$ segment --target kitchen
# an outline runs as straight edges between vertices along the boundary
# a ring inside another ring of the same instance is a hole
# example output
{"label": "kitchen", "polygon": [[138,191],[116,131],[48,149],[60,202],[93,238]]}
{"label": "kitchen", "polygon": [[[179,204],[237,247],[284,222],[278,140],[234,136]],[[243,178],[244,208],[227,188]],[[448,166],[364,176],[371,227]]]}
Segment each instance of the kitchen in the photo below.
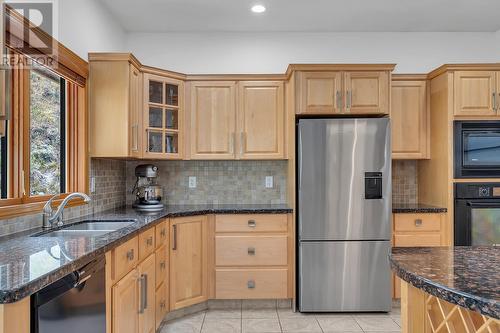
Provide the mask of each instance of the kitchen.
{"label": "kitchen", "polygon": [[[419,14],[435,23],[426,28],[369,20],[375,9],[353,6],[348,9],[364,18],[356,28],[346,19],[332,22],[325,15],[329,5],[318,3],[313,17],[297,23],[280,18],[279,12],[299,15],[297,4],[225,2],[208,9],[195,0],[189,13],[213,13],[198,21],[175,13],[189,10],[170,1],[148,3],[151,17],[136,17],[147,5],[106,0],[76,1],[58,2],[59,37],[30,24],[13,1],[5,7],[5,56],[12,64],[1,73],[6,103],[2,105],[2,181],[0,258],[1,332],[56,332],[64,330],[102,332],[489,332],[499,330],[498,271],[498,197],[500,161],[496,158],[500,101],[499,27],[491,20],[440,22],[420,4]],[[36,38],[54,43],[49,52],[29,43]],[[491,9],[469,8],[474,15],[491,15]],[[236,22],[218,11],[225,8],[241,18]],[[56,59],[57,66],[45,66],[41,59]],[[385,1],[389,9],[402,10],[394,1]],[[87,20],[93,24],[84,30],[77,25]],[[419,55],[420,47],[437,50]],[[447,13],[445,3],[435,10]]]}

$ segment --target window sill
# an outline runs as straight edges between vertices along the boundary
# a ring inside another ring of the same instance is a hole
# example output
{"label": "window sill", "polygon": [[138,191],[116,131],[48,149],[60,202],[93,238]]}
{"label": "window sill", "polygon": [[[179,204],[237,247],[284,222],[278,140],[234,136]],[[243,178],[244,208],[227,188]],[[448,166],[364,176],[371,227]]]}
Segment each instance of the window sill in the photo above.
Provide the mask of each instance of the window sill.
{"label": "window sill", "polygon": [[[0,219],[6,219],[41,213],[45,204],[46,204],[47,200],[44,201],[16,204],[5,206],[0,206]],[[80,206],[85,204],[84,200],[80,198],[77,198],[70,201],[65,207],[73,207]],[[54,200],[53,208],[57,207],[62,201],[66,195],[60,197],[60,199]]]}

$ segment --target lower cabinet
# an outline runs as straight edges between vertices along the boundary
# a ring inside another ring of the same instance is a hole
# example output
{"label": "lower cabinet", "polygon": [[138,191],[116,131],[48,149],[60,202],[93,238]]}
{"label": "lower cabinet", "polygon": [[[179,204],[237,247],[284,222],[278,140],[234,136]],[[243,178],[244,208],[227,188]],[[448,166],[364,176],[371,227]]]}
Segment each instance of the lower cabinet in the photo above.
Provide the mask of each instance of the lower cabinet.
{"label": "lower cabinet", "polygon": [[139,333],[154,333],[156,330],[155,294],[155,288],[156,284],[155,279],[155,256],[153,253],[138,266],[139,280],[139,312],[138,310],[139,318]]}
{"label": "lower cabinet", "polygon": [[137,269],[134,269],[112,287],[112,331],[116,333],[137,333],[139,328],[139,321],[138,312],[139,304],[138,279],[138,273]]}
{"label": "lower cabinet", "polygon": [[171,237],[170,248],[170,309],[173,310],[205,301],[208,299],[207,286],[207,277],[208,273],[207,264],[208,249],[207,226],[207,216],[193,216],[191,217],[172,218],[170,222],[170,233]]}

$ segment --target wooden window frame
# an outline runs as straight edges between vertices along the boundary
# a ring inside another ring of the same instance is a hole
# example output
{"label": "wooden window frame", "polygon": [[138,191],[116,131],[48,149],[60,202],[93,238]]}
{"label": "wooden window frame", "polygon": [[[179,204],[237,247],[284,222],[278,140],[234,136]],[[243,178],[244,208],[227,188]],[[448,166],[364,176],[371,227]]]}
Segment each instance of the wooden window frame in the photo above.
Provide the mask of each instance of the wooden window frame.
{"label": "wooden window frame", "polygon": [[[15,47],[21,38],[15,35],[27,28],[29,32],[39,39],[52,42],[58,49],[57,59],[55,68],[48,68],[66,80],[66,193],[60,194],[60,198],[54,202],[55,206],[70,193],[76,191],[88,193],[88,158],[87,143],[88,137],[87,130],[87,99],[86,82],[88,75],[88,63],[82,59],[9,7],[5,5],[5,13],[6,19],[9,23],[5,28],[6,44],[10,54],[16,61],[16,67],[11,69],[10,77],[11,81],[8,139],[8,192],[8,199],[0,199],[0,220],[40,212],[47,201],[54,195],[29,196],[29,172],[30,156],[29,138],[30,84],[30,69],[21,64],[32,60],[29,55],[22,54]],[[71,201],[68,206],[82,205],[84,200],[79,199]]]}

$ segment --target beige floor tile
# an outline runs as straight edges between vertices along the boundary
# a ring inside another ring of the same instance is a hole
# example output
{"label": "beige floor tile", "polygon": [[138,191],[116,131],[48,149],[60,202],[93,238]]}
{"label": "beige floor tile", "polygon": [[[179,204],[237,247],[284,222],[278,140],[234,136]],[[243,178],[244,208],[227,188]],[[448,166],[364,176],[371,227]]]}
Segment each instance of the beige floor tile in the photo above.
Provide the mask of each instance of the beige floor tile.
{"label": "beige floor tile", "polygon": [[395,323],[391,317],[387,315],[386,316],[380,315],[370,315],[368,316],[354,316],[355,319],[364,331],[380,331],[385,332],[392,331],[396,331],[400,330],[399,326]]}
{"label": "beige floor tile", "polygon": [[324,332],[339,332],[350,331],[354,332],[356,331],[361,332],[362,330],[360,326],[359,326],[354,318],[350,316],[318,316],[317,319],[319,324]]}
{"label": "beige floor tile", "polygon": [[229,319],[213,318],[211,319],[209,318],[204,321],[202,328],[201,333],[241,333],[241,319]]}
{"label": "beige floor tile", "polygon": [[202,323],[203,321],[200,322],[196,321],[188,321],[184,320],[180,319],[182,320],[176,320],[171,322],[167,324],[161,329],[160,333],[198,333],[201,331]]}
{"label": "beige floor tile", "polygon": [[276,319],[278,318],[276,309],[243,309],[242,312],[242,318],[255,319]]}
{"label": "beige floor tile", "polygon": [[245,309],[267,309],[274,308],[274,310],[277,306],[277,300],[273,299],[258,299],[254,300],[242,300],[242,308]]}
{"label": "beige floor tile", "polygon": [[400,327],[401,327],[401,320],[400,318],[396,318],[392,317],[393,321]]}
{"label": "beige floor tile", "polygon": [[239,309],[216,309],[214,310],[208,310],[206,313],[206,319],[218,318],[219,319],[241,319],[241,310]]}
{"label": "beige floor tile", "polygon": [[242,332],[245,333],[281,333],[281,328],[278,319],[242,319]]}
{"label": "beige floor tile", "polygon": [[302,318],[286,318],[280,319],[280,321],[283,332],[298,333],[302,333],[322,332],[320,327],[315,317],[306,317]]}
{"label": "beige floor tile", "polygon": [[280,319],[287,318],[303,318],[311,316],[312,317],[315,315],[307,313],[293,312],[293,310],[291,309],[278,309],[278,315]]}

